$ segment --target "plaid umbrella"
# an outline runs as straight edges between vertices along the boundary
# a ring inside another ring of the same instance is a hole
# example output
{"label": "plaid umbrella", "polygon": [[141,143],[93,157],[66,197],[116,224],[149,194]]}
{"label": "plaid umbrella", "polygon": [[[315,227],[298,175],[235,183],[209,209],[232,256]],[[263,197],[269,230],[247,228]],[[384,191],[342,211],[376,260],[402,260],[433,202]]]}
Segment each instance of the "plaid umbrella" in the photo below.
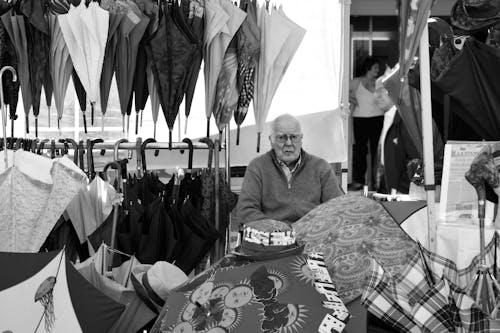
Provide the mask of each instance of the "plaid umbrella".
{"label": "plaid umbrella", "polygon": [[238,65],[237,82],[239,93],[238,104],[234,114],[234,119],[237,125],[237,131],[236,144],[239,145],[240,127],[246,117],[250,103],[253,98],[254,92],[254,84],[256,69],[258,65],[260,50],[260,31],[257,22],[257,8],[256,1],[242,1],[239,8],[246,9],[247,15],[240,28],[237,34],[237,45]]}
{"label": "plaid umbrella", "polygon": [[288,67],[304,36],[306,31],[291,20],[285,15],[281,7],[278,9],[274,9],[269,15],[265,8],[261,7],[260,12],[261,46],[261,50],[256,81],[256,93],[254,97],[254,112],[257,128],[258,137],[257,146],[257,152],[260,152],[260,135],[263,129],[271,104],[272,100],[283,77]]}
{"label": "plaid umbrella", "polygon": [[[470,287],[479,265],[479,256],[476,256],[468,267],[461,270],[457,269],[455,263],[424,248],[420,248],[418,253],[408,258],[408,265],[398,274],[391,274],[375,260],[372,261],[370,278],[362,297],[362,302],[374,315],[403,332],[416,332],[422,329],[432,332],[454,331],[465,332],[482,332],[497,331],[492,329],[498,327],[498,323],[493,322],[469,294]],[[493,239],[488,245],[486,251],[486,264],[496,270],[495,260],[498,244],[498,234]]]}
{"label": "plaid umbrella", "polygon": [[[168,298],[151,332],[269,332],[317,332],[320,326],[324,327],[326,332],[341,332],[346,325],[342,321],[347,319],[348,314],[339,298],[334,295],[334,288],[330,296],[331,304],[336,303],[337,313],[333,306],[329,309],[323,306],[324,302],[328,302],[327,297],[319,292],[319,287],[315,285],[316,276],[313,269],[318,271],[325,267],[309,265],[311,258],[306,255],[297,255],[273,260],[253,262],[235,256],[229,255],[203,273],[175,290]],[[324,276],[325,284],[329,284],[329,275]]]}
{"label": "plaid umbrella", "polygon": [[25,19],[23,15],[18,15],[14,10],[12,13],[8,12],[1,17],[4,26],[16,50],[18,62],[18,73],[22,96],[25,115],[26,133],[29,133],[29,112],[32,105],[32,101],[30,79],[26,34]]}

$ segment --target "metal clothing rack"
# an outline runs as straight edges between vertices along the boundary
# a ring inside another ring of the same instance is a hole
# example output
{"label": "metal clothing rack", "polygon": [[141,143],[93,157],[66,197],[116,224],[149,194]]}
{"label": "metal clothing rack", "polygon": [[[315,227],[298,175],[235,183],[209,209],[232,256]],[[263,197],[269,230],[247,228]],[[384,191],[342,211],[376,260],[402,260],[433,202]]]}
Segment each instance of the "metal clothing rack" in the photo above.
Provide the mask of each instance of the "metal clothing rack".
{"label": "metal clothing rack", "polygon": [[[142,138],[138,137],[135,142],[130,142],[126,139],[122,139],[115,142],[103,142],[99,139],[80,142],[78,149],[84,149],[86,152],[89,144],[91,151],[96,151],[109,150],[114,151],[114,161],[118,160],[118,151],[122,150],[131,151],[136,151],[137,164],[136,168],[138,173],[142,174],[142,161],[143,157],[140,151],[145,150],[183,150],[187,151],[191,150],[208,150],[212,149],[213,153],[215,180],[215,227],[222,235],[216,242],[211,257],[211,262],[215,262],[222,258],[227,252],[227,238],[229,234],[228,230],[220,230],[221,225],[220,220],[221,216],[220,211],[220,184],[219,180],[220,172],[220,151],[225,150],[224,166],[226,169],[226,178],[227,184],[230,189],[230,170],[228,141],[221,145],[219,140],[213,141],[213,147],[211,141],[204,140],[204,142],[187,140],[182,142],[156,142],[152,139],[146,139],[143,143]],[[69,149],[75,148],[62,142],[46,142],[49,140],[43,140],[36,143],[38,151],[57,149],[55,150]],[[226,135],[226,140],[228,140],[229,135]],[[88,161],[92,160],[87,155]]]}

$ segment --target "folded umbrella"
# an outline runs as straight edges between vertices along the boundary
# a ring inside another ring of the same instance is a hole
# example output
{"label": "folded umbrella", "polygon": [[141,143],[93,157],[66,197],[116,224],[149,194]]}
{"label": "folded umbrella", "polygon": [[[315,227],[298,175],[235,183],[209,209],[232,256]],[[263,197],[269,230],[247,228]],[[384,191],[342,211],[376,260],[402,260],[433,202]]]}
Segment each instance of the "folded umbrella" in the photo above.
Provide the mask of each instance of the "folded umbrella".
{"label": "folded umbrella", "polygon": [[73,69],[73,65],[59,25],[56,15],[49,15],[48,16],[51,35],[50,56],[50,71],[52,76],[55,104],[57,113],[58,125],[58,129],[60,129],[60,119],[62,118],[64,110],[64,103],[68,85]]}
{"label": "folded umbrella", "polygon": [[[83,0],[79,6],[73,8],[66,14],[58,16],[59,21],[74,67],[87,94],[91,104],[92,114],[96,102],[98,98],[98,93],[109,26],[109,12],[99,7],[98,2],[90,2],[87,9]],[[85,112],[83,112],[85,122]]]}
{"label": "folded umbrella", "polygon": [[265,8],[261,6],[261,21],[260,25],[261,31],[261,50],[256,81],[257,81],[256,87],[257,93],[254,97],[254,112],[257,128],[258,137],[257,146],[257,151],[260,151],[260,134],[266,121],[272,100],[287,69],[304,36],[306,31],[291,20],[286,16],[281,8],[273,10],[269,15]]}
{"label": "folded umbrella", "polygon": [[[125,113],[130,117],[130,112],[127,113],[128,106],[130,101],[134,79],[135,69],[137,61],[138,45],[144,34],[149,23],[149,18],[141,12],[135,3],[128,1],[127,4],[129,8],[127,15],[123,18],[117,31],[118,39],[116,54],[117,59],[115,63],[116,79],[122,116],[125,117]],[[127,119],[127,133],[128,129],[129,119]]]}
{"label": "folded umbrella", "polygon": [[55,332],[107,332],[124,310],[123,306],[104,295],[84,279],[75,269],[66,257],[63,250],[59,252],[37,253],[0,253],[0,263],[6,267],[10,267],[9,271],[0,278],[0,310],[11,315],[1,317],[0,330],[7,332],[36,332],[40,331]]}
{"label": "folded umbrella", "polygon": [[29,64],[27,48],[26,30],[25,25],[25,19],[23,15],[18,15],[14,12],[8,12],[1,17],[1,18],[5,28],[9,35],[10,39],[16,50],[18,62],[18,73],[22,96],[25,116],[26,133],[29,133],[29,114],[32,103],[31,88],[29,69]]}
{"label": "folded umbrella", "polygon": [[151,102],[152,116],[154,124],[154,133],[153,138],[156,138],[156,123],[157,123],[160,104],[160,100],[156,82],[154,76],[152,67],[153,65],[149,59],[147,65],[147,81],[148,91],[151,98]]}
{"label": "folded umbrella", "polygon": [[207,118],[207,136],[209,136],[209,125],[211,116],[213,112],[216,96],[216,86],[219,75],[220,74],[225,53],[231,41],[244,20],[246,13],[236,7],[226,0],[213,0],[205,2],[205,20],[204,59],[205,63],[204,67],[205,85],[205,111]]}
{"label": "folded umbrella", "polygon": [[240,9],[246,7],[247,16],[246,17],[237,33],[237,49],[238,61],[237,84],[239,93],[237,109],[234,112],[234,119],[237,126],[237,131],[236,144],[239,145],[240,127],[246,117],[250,103],[254,95],[254,85],[260,52],[260,30],[257,24],[257,10],[255,1],[240,2]]}

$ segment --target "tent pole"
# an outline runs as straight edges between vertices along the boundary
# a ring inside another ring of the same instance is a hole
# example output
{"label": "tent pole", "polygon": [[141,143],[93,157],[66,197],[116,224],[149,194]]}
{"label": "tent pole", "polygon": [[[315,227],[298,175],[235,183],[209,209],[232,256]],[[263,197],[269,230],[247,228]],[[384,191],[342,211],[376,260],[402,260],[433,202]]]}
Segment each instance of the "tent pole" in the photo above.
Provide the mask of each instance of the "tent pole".
{"label": "tent pole", "polygon": [[342,117],[344,141],[346,145],[346,160],[341,163],[341,173],[342,171],[341,185],[344,192],[347,193],[348,177],[348,163],[349,137],[349,116],[350,111],[349,106],[349,92],[350,70],[350,47],[351,43],[350,38],[350,10],[351,0],[339,0],[341,8],[341,16],[342,28],[341,37],[342,41],[341,62],[341,67],[340,84],[339,88],[340,92],[339,100],[340,110]]}
{"label": "tent pole", "polygon": [[[434,252],[436,251],[436,243],[437,225],[435,211],[435,190],[434,167],[433,135],[432,126],[432,109],[431,100],[430,77],[429,43],[428,36],[428,24],[426,23],[420,39],[420,45],[419,49],[420,55],[420,78],[421,100],[422,124],[424,172],[424,177],[427,200],[428,224],[428,249]],[[426,22],[429,15],[427,14]]]}

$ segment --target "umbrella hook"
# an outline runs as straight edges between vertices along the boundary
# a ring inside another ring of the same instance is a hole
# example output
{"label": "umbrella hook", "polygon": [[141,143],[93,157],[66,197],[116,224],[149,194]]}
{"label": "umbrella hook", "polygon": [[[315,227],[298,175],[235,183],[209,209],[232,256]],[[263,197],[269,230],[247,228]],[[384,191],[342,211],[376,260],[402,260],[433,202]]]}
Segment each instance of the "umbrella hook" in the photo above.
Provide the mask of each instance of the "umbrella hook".
{"label": "umbrella hook", "polygon": [[56,155],[55,140],[53,139],[51,140],[50,153],[50,158],[53,159],[57,156]]}
{"label": "umbrella hook", "polygon": [[139,136],[136,140],[136,165],[137,175],[138,179],[141,179],[145,171],[143,168],[142,156],[142,138],[140,137]]}
{"label": "umbrella hook", "polygon": [[93,179],[95,177],[95,173],[93,155],[93,146],[97,143],[102,143],[104,139],[95,139],[93,140],[87,139],[87,155],[88,175],[89,179]]}
{"label": "umbrella hook", "polygon": [[[6,135],[7,128],[7,110],[5,106],[3,92],[3,74],[7,71],[11,71],[12,75],[12,81],[15,82],[17,81],[17,75],[15,69],[11,66],[6,66],[0,69],[0,109],[2,121],[3,138],[4,142],[4,146],[7,147],[6,142],[7,133]],[[9,166],[8,165],[7,149],[5,149],[4,153],[5,167]]]}
{"label": "umbrella hook", "polygon": [[38,155],[42,155],[43,153],[44,147],[46,142],[50,142],[49,141],[48,139],[45,139],[43,140],[39,143],[37,153]]}
{"label": "umbrella hook", "polygon": [[[142,162],[142,166],[143,172],[146,172],[147,170],[146,156],[145,151],[147,144],[155,142],[157,142],[156,140],[152,138],[148,138],[143,142],[141,146]],[[160,152],[157,150],[155,150],[155,155],[157,151]],[[157,156],[156,154],[155,156]]]}
{"label": "umbrella hook", "polygon": [[192,173],[193,166],[193,162],[194,148],[192,140],[188,138],[185,138],[181,141],[188,144],[189,153],[188,160],[188,168],[187,172]]}
{"label": "umbrella hook", "polygon": [[214,142],[209,138],[206,137],[201,139],[198,141],[207,144],[209,150],[207,166],[209,171],[211,169],[213,156],[214,150]]}
{"label": "umbrella hook", "polygon": [[68,142],[71,143],[72,147],[74,151],[74,158],[73,156],[74,162],[77,166],[78,164],[79,153],[79,149],[78,145],[75,140],[74,140],[70,138],[65,138],[67,139],[63,139],[64,141],[68,143]]}

